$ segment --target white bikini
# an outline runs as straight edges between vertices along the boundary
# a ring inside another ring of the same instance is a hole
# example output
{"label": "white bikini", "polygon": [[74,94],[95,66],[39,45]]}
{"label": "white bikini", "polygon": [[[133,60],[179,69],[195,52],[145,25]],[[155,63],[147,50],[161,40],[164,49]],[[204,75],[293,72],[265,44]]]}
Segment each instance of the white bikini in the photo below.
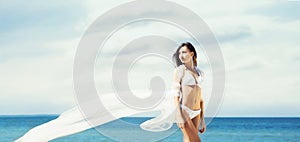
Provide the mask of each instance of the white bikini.
{"label": "white bikini", "polygon": [[[191,71],[188,71],[186,67],[183,65],[181,65],[177,67],[178,75],[178,79],[181,80],[181,84],[178,84],[174,87],[177,87],[178,90],[180,87],[180,93],[176,95],[179,96],[180,96],[180,101],[182,101],[182,95],[181,86],[184,85],[196,85],[200,87],[201,89],[202,85],[203,77],[204,73],[200,69],[195,66],[195,69],[197,73],[198,77],[197,79],[192,75]],[[181,103],[181,105],[180,105],[182,109],[186,110],[186,111],[191,119],[195,117],[200,114],[201,109],[195,110],[193,110]]]}

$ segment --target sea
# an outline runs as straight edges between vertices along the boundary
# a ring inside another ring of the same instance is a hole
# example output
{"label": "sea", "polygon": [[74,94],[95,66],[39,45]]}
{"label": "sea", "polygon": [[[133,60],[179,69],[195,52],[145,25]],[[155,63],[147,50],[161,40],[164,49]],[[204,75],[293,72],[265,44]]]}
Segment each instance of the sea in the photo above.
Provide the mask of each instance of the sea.
{"label": "sea", "polygon": [[[292,117],[285,117],[281,118],[277,117],[261,117],[263,118],[255,117],[216,117],[207,126],[206,132],[202,134],[199,133],[202,142],[300,142],[300,117],[290,118]],[[52,142],[106,142],[129,141],[133,142],[138,141],[147,142],[147,141],[170,142],[182,142],[182,133],[175,123],[172,128],[165,132],[146,132],[139,127],[139,124],[151,118],[147,117],[125,117],[110,122],[95,128],[89,129],[72,135],[66,136],[49,141]],[[27,132],[27,131],[36,126],[54,119],[58,117],[58,115],[12,115],[8,116],[0,116],[0,142],[12,142]]]}

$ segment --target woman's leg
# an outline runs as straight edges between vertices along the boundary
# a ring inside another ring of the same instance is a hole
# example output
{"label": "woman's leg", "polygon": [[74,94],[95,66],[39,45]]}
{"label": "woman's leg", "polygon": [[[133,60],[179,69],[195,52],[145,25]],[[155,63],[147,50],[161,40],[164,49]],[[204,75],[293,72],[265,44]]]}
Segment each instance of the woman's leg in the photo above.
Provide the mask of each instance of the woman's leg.
{"label": "woman's leg", "polygon": [[182,129],[181,127],[181,129],[183,136],[183,142],[190,142],[189,135],[186,129],[187,126],[185,125],[187,125],[186,121],[187,117],[188,119],[189,117],[187,113],[184,109],[181,108],[182,116],[184,121],[184,125]]}
{"label": "woman's leg", "polygon": [[[192,121],[196,130],[196,132],[198,136],[199,125],[200,125],[200,115],[197,115],[195,118],[192,119]],[[199,138],[201,142],[201,139]],[[199,136],[198,137],[199,137]]]}
{"label": "woman's leg", "polygon": [[186,128],[185,126],[188,136],[189,134],[189,138],[191,142],[200,142],[200,138],[199,138],[197,129],[196,129],[194,124],[192,120],[191,119],[187,119],[186,122],[186,126],[185,124]]}
{"label": "woman's leg", "polygon": [[196,117],[192,119],[192,121],[194,125],[195,129],[196,127],[197,132],[198,132],[200,124],[200,115],[197,115]]}
{"label": "woman's leg", "polygon": [[183,112],[183,116],[185,120],[184,128],[182,129],[183,135],[184,136],[183,139],[184,142],[186,141],[191,142],[200,142],[200,139],[198,135],[198,129],[196,129],[194,124],[192,120],[189,117],[186,111],[184,109]]}
{"label": "woman's leg", "polygon": [[183,142],[190,142],[189,136],[186,130],[186,127],[185,129],[186,125],[184,128],[181,129],[181,130],[183,134]]}

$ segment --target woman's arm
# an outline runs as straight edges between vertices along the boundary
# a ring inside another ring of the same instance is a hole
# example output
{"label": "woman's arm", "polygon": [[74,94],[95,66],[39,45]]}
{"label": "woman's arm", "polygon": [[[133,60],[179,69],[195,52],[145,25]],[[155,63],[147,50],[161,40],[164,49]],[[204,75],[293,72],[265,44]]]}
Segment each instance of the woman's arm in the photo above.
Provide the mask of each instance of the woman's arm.
{"label": "woman's arm", "polygon": [[178,76],[178,70],[176,69],[174,69],[173,78],[173,89],[175,94],[174,95],[174,100],[175,104],[174,104],[176,108],[176,121],[178,122],[177,124],[179,128],[183,128],[183,125],[184,121],[180,107],[180,80]]}
{"label": "woman's arm", "polygon": [[206,129],[206,126],[204,116],[204,101],[202,93],[202,89],[201,87],[200,101],[200,106],[201,110],[200,115],[201,129],[199,131],[200,133],[204,133]]}

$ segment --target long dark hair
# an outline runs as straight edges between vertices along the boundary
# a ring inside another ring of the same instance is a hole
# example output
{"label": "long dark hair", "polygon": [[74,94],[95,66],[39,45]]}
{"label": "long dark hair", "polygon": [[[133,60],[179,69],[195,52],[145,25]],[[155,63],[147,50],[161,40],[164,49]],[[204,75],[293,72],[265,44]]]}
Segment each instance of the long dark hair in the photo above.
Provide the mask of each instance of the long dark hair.
{"label": "long dark hair", "polygon": [[178,47],[176,51],[173,55],[173,59],[172,57],[174,63],[175,63],[177,67],[183,64],[179,58],[179,52],[180,48],[185,46],[192,52],[194,52],[193,60],[194,66],[197,66],[197,54],[195,49],[193,45],[189,42],[184,42],[186,43],[183,43]]}

